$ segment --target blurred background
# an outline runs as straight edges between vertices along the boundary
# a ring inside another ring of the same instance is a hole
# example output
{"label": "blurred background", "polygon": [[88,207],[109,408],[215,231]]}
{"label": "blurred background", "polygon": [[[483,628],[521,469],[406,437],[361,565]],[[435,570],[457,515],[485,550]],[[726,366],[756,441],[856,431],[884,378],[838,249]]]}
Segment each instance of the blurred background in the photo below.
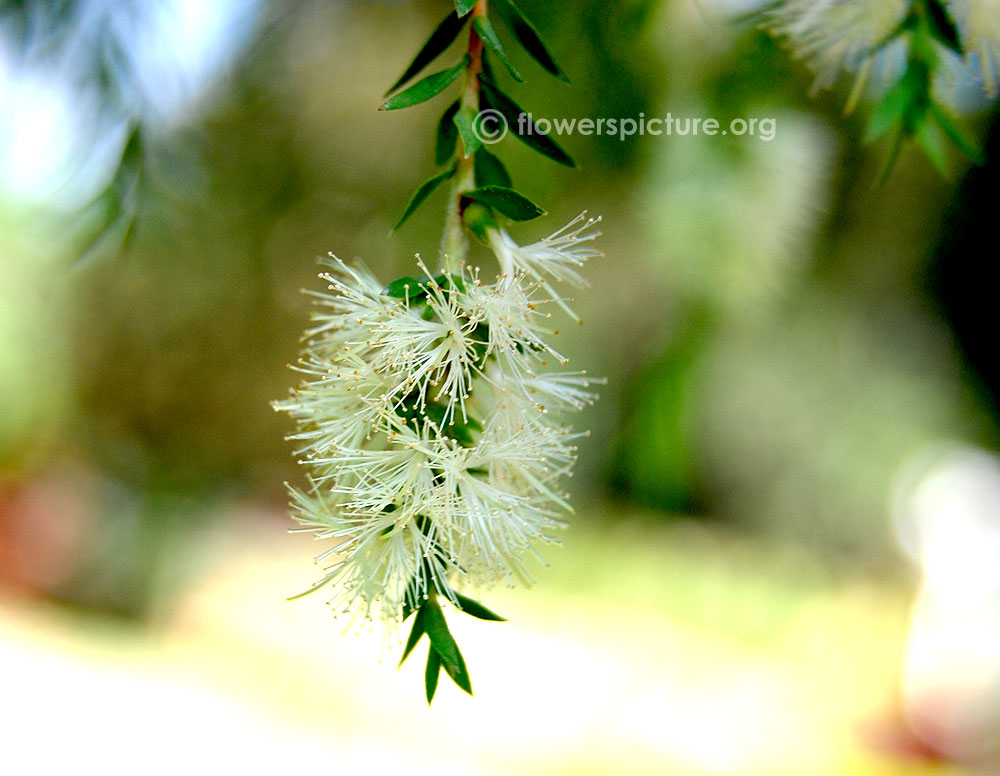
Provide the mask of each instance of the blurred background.
{"label": "blurred background", "polygon": [[537,117],[774,117],[775,137],[561,137],[584,172],[557,167],[509,139],[493,149],[550,217],[511,228],[521,242],[540,238],[584,209],[604,217],[603,250],[574,306],[586,323],[558,336],[573,365],[609,378],[599,403],[573,422],[592,431],[572,483],[578,514],[532,590],[496,590],[482,599],[512,621],[501,625],[452,619],[472,672],[476,700],[446,685],[427,711],[417,658],[396,673],[397,640],[378,631],[344,635],[319,596],[286,602],[320,575],[311,557],[324,548],[288,531],[284,482],[302,483],[286,421],[268,403],[287,394],[309,304],[301,288],[318,288],[316,256],[360,257],[384,280],[413,272],[413,253],[435,258],[445,198],[440,191],[401,231],[389,233],[413,190],[433,172],[433,134],[444,100],[389,114],[376,111],[383,94],[450,6],[443,0],[150,0],[0,1],[0,744],[11,773],[48,773],[90,762],[119,773],[138,764],[258,772],[278,767],[477,774],[936,774],[1000,772],[1000,475],[993,234],[1000,128],[989,100],[965,100],[963,121],[986,146],[989,163],[970,170],[956,153],[948,181],[917,151],[905,151],[887,184],[874,186],[886,149],[862,146],[864,116],[842,117],[848,85],[810,97],[812,74],[744,13],[754,4],[713,0],[522,1],[572,82],[568,88],[519,58],[529,82],[510,91]]}

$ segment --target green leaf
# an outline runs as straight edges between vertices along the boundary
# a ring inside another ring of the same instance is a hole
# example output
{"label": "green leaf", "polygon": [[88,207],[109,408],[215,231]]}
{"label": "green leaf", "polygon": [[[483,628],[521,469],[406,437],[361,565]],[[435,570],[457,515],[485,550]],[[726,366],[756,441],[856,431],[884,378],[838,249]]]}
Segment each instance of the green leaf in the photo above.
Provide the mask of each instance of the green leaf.
{"label": "green leaf", "polygon": [[878,176],[876,180],[876,187],[880,187],[886,183],[895,167],[902,149],[903,143],[907,136],[903,127],[900,127],[895,130],[889,154],[885,158]]}
{"label": "green leaf", "polygon": [[89,220],[93,215],[94,225],[81,232],[76,249],[76,262],[83,263],[102,253],[119,253],[124,250],[133,230],[135,218],[135,208],[122,194],[122,190],[115,180],[83,209]]}
{"label": "green leaf", "polygon": [[476,0],[455,0],[455,4],[456,10],[459,16],[464,16],[469,13],[476,4]]}
{"label": "green leaf", "polygon": [[958,126],[944,110],[932,102],[930,106],[930,111],[935,121],[956,147],[976,165],[985,165],[985,158],[981,150]]}
{"label": "green leaf", "polygon": [[384,292],[387,296],[398,298],[406,298],[407,296],[412,299],[415,295],[424,293],[418,286],[419,281],[415,278],[411,276],[403,276],[392,281],[385,287]]}
{"label": "green leaf", "polygon": [[482,143],[481,139],[476,129],[477,112],[470,106],[466,106],[458,111],[454,118],[454,122],[462,141],[464,158],[467,158],[473,154],[481,147]]}
{"label": "green leaf", "polygon": [[435,426],[439,429],[443,429],[448,412],[446,407],[436,404],[431,403],[426,405],[423,409],[423,416]]}
{"label": "green leaf", "polygon": [[[426,631],[431,643],[431,652],[435,652],[440,658],[440,664],[457,685],[471,695],[472,694],[471,681],[464,659],[455,641],[448,628],[442,611],[438,603],[431,598],[421,610],[424,614]],[[428,668],[428,676],[430,672],[430,662]],[[432,693],[428,682],[428,691]],[[434,685],[436,690],[436,678]]]}
{"label": "green leaf", "polygon": [[386,95],[390,94],[398,89],[416,75],[447,49],[456,38],[468,20],[462,19],[453,11],[448,14],[437,27],[398,80],[387,90]]}
{"label": "green leaf", "polygon": [[904,76],[882,99],[870,117],[865,133],[865,141],[869,143],[876,141],[886,134],[890,129],[901,125],[911,109],[914,98],[914,84],[912,80]]}
{"label": "green leaf", "polygon": [[463,657],[460,651],[458,651],[458,663],[455,667],[443,662],[444,669],[456,684],[471,696],[473,694],[471,684],[471,680]]}
{"label": "green leaf", "polygon": [[543,209],[512,188],[493,185],[480,187],[465,193],[467,197],[487,205],[515,221],[525,221],[533,219],[545,213]]}
{"label": "green leaf", "polygon": [[458,131],[454,120],[460,106],[460,100],[456,99],[445,111],[438,124],[435,146],[435,163],[440,166],[446,164],[454,154],[458,138]]}
{"label": "green leaf", "polygon": [[[442,418],[432,418],[444,434],[459,442],[462,445],[472,447],[474,440],[472,433],[474,429],[481,431],[481,425],[471,417],[464,420],[458,419],[447,425],[443,425],[443,412],[444,408],[442,408]],[[436,405],[427,405],[427,410],[431,407]]]}
{"label": "green leaf", "polygon": [[124,252],[129,246],[134,235],[144,163],[143,137],[138,126],[134,126],[123,147],[117,170],[112,180],[107,187],[84,207],[84,222],[91,226],[81,231],[76,243],[76,254],[75,263],[84,263],[101,254],[116,254]]}
{"label": "green leaf", "polygon": [[506,622],[506,618],[500,616],[488,609],[480,603],[460,594],[456,593],[455,596],[461,610],[465,613],[480,619],[489,621]]}
{"label": "green leaf", "polygon": [[512,133],[520,140],[534,150],[556,162],[572,168],[577,166],[573,160],[550,136],[539,131],[527,114],[509,97],[490,84],[482,83],[481,98],[486,108],[493,108],[503,115]]}
{"label": "green leaf", "polygon": [[403,654],[399,663],[399,667],[403,664],[425,632],[423,612],[422,606],[417,612],[414,622],[406,643]]}
{"label": "green leaf", "polygon": [[502,43],[490,21],[486,16],[477,16],[473,21],[473,27],[483,41],[487,48],[495,54],[505,66],[512,77],[519,82],[524,82],[523,77],[510,60]]}
{"label": "green leaf", "polygon": [[505,21],[520,44],[525,50],[541,67],[554,76],[568,84],[569,80],[562,68],[557,64],[540,38],[534,26],[512,0],[496,0]]}
{"label": "green leaf", "polygon": [[938,127],[930,121],[928,116],[916,128],[914,135],[917,142],[939,173],[947,180],[951,177],[945,146],[944,137]]}
{"label": "green leaf", "polygon": [[395,110],[410,107],[416,105],[432,98],[449,86],[463,71],[469,62],[469,56],[465,55],[459,63],[452,67],[425,77],[404,91],[388,99],[380,106],[380,110]]}
{"label": "green leaf", "polygon": [[474,178],[476,187],[493,186],[512,187],[512,179],[501,160],[483,147],[475,154],[474,165]]}
{"label": "green leaf", "polygon": [[429,706],[431,704],[437,688],[441,665],[441,659],[437,652],[432,648],[428,652],[427,662],[425,672],[425,684],[426,698]]}
{"label": "green leaf", "polygon": [[960,33],[948,10],[940,0],[930,0],[927,4],[928,12],[927,19],[931,35],[942,44],[960,56],[965,56],[962,47]]}
{"label": "green leaf", "polygon": [[[460,276],[443,273],[432,278],[426,275],[415,278],[411,276],[403,276],[392,281],[384,288],[383,293],[394,298],[409,298],[411,302],[427,295],[427,288],[432,282],[445,289],[453,287],[460,292],[465,292],[465,282]],[[391,512],[397,509],[395,504],[389,504],[382,512]],[[414,588],[413,597],[416,598],[415,589],[419,576],[409,583]],[[412,595],[409,588],[406,596]]]}
{"label": "green leaf", "polygon": [[403,214],[393,228],[394,231],[400,228],[405,222],[419,207],[441,183],[452,177],[455,171],[454,166],[447,170],[434,176],[423,183],[414,194],[407,206]]}
{"label": "green leaf", "polygon": [[464,293],[466,289],[465,280],[459,275],[443,273],[435,277],[435,281],[444,288],[453,287],[459,291]]}
{"label": "green leaf", "polygon": [[454,669],[459,668],[460,655],[458,646],[448,628],[442,611],[437,601],[431,598],[424,605],[421,610],[423,617],[425,630],[431,642],[433,649],[437,651],[446,667],[450,666]]}
{"label": "green leaf", "polygon": [[480,81],[495,85],[496,81],[488,56],[488,52],[484,50],[481,56],[481,68]]}
{"label": "green leaf", "polygon": [[902,126],[902,112],[891,111],[884,101],[876,109],[869,119],[864,134],[864,141],[869,144],[877,141],[895,127]]}

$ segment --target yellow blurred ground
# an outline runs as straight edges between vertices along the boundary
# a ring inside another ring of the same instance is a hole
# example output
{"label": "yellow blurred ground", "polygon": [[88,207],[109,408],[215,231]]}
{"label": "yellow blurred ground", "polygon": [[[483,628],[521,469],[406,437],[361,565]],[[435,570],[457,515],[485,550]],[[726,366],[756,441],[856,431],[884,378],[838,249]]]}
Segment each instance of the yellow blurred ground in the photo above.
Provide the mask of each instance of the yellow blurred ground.
{"label": "yellow blurred ground", "polygon": [[0,731],[5,773],[58,773],[99,765],[104,773],[161,772],[523,774],[623,774],[817,776],[825,774],[958,774],[957,770],[886,751],[884,732],[893,726],[895,684],[909,604],[904,587],[835,573],[800,551],[763,545],[684,521],[665,525],[639,517],[619,521],[615,529],[586,529],[586,510],[531,591],[493,591],[483,601],[512,620],[498,625],[452,615],[451,623],[471,669],[475,700],[444,683],[430,711],[422,699],[421,651],[397,673],[398,643],[378,630],[344,635],[318,596],[286,602],[312,578],[305,564],[315,547],[304,537],[288,537],[280,520],[253,520],[252,510],[238,510],[192,544],[185,566],[192,571],[180,597],[167,599],[154,624],[138,628],[42,602],[0,596]]}

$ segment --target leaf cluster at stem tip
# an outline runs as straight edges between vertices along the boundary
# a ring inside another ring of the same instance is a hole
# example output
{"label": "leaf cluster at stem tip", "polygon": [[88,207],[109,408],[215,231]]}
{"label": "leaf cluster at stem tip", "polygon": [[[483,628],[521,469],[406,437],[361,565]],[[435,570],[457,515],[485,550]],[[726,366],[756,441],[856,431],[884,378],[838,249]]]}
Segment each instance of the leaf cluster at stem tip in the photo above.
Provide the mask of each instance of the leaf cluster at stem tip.
{"label": "leaf cluster at stem tip", "polygon": [[[462,690],[472,695],[471,680],[462,653],[448,627],[443,612],[435,594],[431,594],[416,603],[411,603],[411,597],[407,597],[408,604],[404,611],[404,621],[416,612],[399,666],[404,663],[424,635],[428,637],[429,644],[425,675],[426,698],[429,705],[432,701],[437,689],[440,672],[442,668]],[[506,621],[481,604],[460,594],[449,590],[448,597],[454,597],[454,602],[460,610],[476,618],[489,621]],[[416,578],[410,586],[416,588]]]}
{"label": "leaf cluster at stem tip", "polygon": [[962,50],[960,33],[945,6],[938,0],[915,0],[899,25],[880,46],[900,37],[905,37],[910,45],[907,65],[901,77],[879,102],[869,120],[865,135],[866,142],[874,142],[888,135],[892,138],[890,152],[883,165],[878,181],[883,182],[890,175],[905,140],[914,140],[942,176],[949,179],[950,175],[945,138],[976,164],[984,163],[983,155],[973,140],[968,137],[944,108],[935,101],[932,94],[933,82],[944,49],[960,54]]}
{"label": "leaf cluster at stem tip", "polygon": [[[454,6],[436,27],[398,79],[387,91],[380,110],[400,110],[425,103],[460,82],[460,96],[449,102],[437,124],[434,146],[435,164],[443,169],[419,185],[394,228],[398,230],[444,181],[455,180],[446,238],[458,233],[457,243],[464,245],[463,226],[485,241],[500,216],[519,222],[536,218],[546,211],[516,189],[502,160],[483,146],[494,138],[484,136],[483,110],[490,109],[522,143],[559,164],[575,168],[575,161],[550,137],[529,124],[526,112],[504,91],[490,63],[493,57],[513,81],[524,82],[521,68],[510,55],[503,36],[486,11],[494,8],[512,38],[543,70],[566,83],[568,79],[539,36],[538,31],[513,0],[454,0]],[[465,614],[487,621],[505,620],[479,603],[452,590],[435,569],[441,558],[426,555],[407,587],[402,606],[402,620],[414,619],[400,662],[401,666],[425,635],[429,643],[425,673],[426,698],[430,705],[435,695],[442,670],[463,690],[472,695],[471,679],[462,654],[449,629],[439,599],[443,597]],[[418,393],[398,397],[401,418],[419,429],[428,423],[459,445],[472,446],[483,425],[464,413],[461,421],[432,399]],[[446,267],[446,271],[434,277],[401,277],[383,289],[387,296],[403,300],[407,307],[430,319],[436,315],[432,295],[464,291],[462,275]],[[468,26],[468,45],[456,61],[428,75],[420,76],[432,63],[447,52]],[[489,330],[480,322],[472,333],[479,362],[494,357],[487,352]],[[417,527],[430,540],[436,527],[425,515],[417,516]],[[487,476],[486,469],[468,469],[473,476]]]}
{"label": "leaf cluster at stem tip", "polygon": [[[576,167],[572,157],[548,135],[529,125],[528,115],[501,87],[490,64],[490,58],[495,57],[514,81],[523,82],[525,77],[510,55],[501,35],[485,11],[486,5],[470,0],[455,0],[454,7],[437,26],[401,75],[387,92],[380,110],[397,110],[421,104],[442,93],[465,73],[467,81],[463,99],[452,100],[439,119],[435,139],[435,163],[444,169],[422,183],[413,195],[393,229],[399,229],[440,185],[456,176],[460,161],[474,157],[473,188],[459,192],[461,213],[470,202],[478,202],[495,214],[517,221],[530,220],[546,212],[513,187],[513,182],[502,161],[483,147],[480,110],[491,110],[502,118],[513,135],[533,150],[562,165]],[[495,9],[515,42],[547,73],[565,82],[569,80],[541,39],[536,28],[513,0],[492,0],[490,7]],[[468,24],[470,28],[468,51],[452,65],[413,82],[420,73],[451,47]],[[475,79],[472,92],[476,99],[469,99],[468,79]]]}

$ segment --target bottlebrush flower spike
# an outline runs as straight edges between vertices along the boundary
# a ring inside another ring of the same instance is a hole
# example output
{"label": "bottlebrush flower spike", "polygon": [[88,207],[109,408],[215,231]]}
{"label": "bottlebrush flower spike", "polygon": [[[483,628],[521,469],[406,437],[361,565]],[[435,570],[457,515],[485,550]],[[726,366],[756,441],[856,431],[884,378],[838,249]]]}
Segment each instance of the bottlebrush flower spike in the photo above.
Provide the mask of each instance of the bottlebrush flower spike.
{"label": "bottlebrush flower spike", "polygon": [[588,388],[594,382],[583,373],[538,373],[554,352],[545,341],[549,284],[543,272],[580,284],[576,270],[596,254],[588,227],[595,222],[582,216],[546,239],[522,249],[505,234],[497,235],[498,259],[505,271],[488,285],[470,271],[424,279],[404,287],[402,296],[391,296],[367,271],[334,259],[327,262],[328,291],[312,294],[318,307],[298,369],[306,377],[290,399],[274,404],[297,422],[300,460],[310,471],[310,488],[293,491],[293,514],[303,527],[336,543],[320,560],[333,559],[319,585],[331,584],[334,609],[397,621],[432,590],[454,601],[453,583],[488,585],[513,578],[527,580],[526,559],[563,524],[557,515],[570,507],[557,482],[571,471],[576,451],[573,432],[552,420],[550,406],[576,411],[597,398]]}
{"label": "bottlebrush flower spike", "polygon": [[910,3],[906,0],[787,0],[770,11],[767,25],[773,33],[787,40],[795,56],[806,62],[816,74],[814,90],[830,88],[841,71],[855,73],[855,84],[849,104],[858,98],[876,64],[882,71],[883,80],[890,81],[897,77],[904,64],[905,51],[901,49],[902,41],[896,41],[896,45],[886,48],[886,43],[905,17]]}
{"label": "bottlebrush flower spike", "polygon": [[[312,589],[328,586],[336,612],[399,623],[413,617],[403,661],[425,634],[430,642],[425,679],[428,702],[434,697],[441,669],[470,694],[471,684],[463,657],[447,627],[440,600],[484,621],[502,619],[458,589],[530,579],[526,561],[564,525],[561,516],[571,508],[561,483],[575,464],[577,434],[559,422],[553,410],[578,410],[597,399],[585,372],[549,371],[567,362],[551,345],[553,303],[575,317],[551,281],[584,285],[580,269],[596,255],[594,220],[581,216],[541,241],[522,247],[497,225],[500,217],[527,221],[545,212],[517,190],[499,157],[486,153],[476,132],[481,77],[489,78],[484,46],[500,61],[508,63],[503,44],[487,18],[488,0],[457,3],[395,84],[382,108],[402,109],[434,98],[462,75],[462,95],[443,114],[434,157],[444,169],[420,185],[396,226],[401,227],[436,187],[452,181],[438,275],[417,259],[422,278],[402,277],[383,287],[368,270],[330,258],[322,275],[328,289],[312,294],[316,307],[297,367],[303,381],[287,400],[273,404],[296,422],[297,457],[308,471],[307,487],[291,488],[292,514],[302,529],[332,543],[317,559],[326,571]],[[512,3],[505,15],[519,44],[550,74],[564,76],[531,24]],[[500,270],[492,283],[467,265],[468,231],[493,248]],[[469,21],[468,49],[457,64],[406,86],[426,65],[444,53]],[[551,140],[530,147],[561,164],[574,165],[568,155]],[[488,95],[504,105],[515,103],[492,83]]]}

